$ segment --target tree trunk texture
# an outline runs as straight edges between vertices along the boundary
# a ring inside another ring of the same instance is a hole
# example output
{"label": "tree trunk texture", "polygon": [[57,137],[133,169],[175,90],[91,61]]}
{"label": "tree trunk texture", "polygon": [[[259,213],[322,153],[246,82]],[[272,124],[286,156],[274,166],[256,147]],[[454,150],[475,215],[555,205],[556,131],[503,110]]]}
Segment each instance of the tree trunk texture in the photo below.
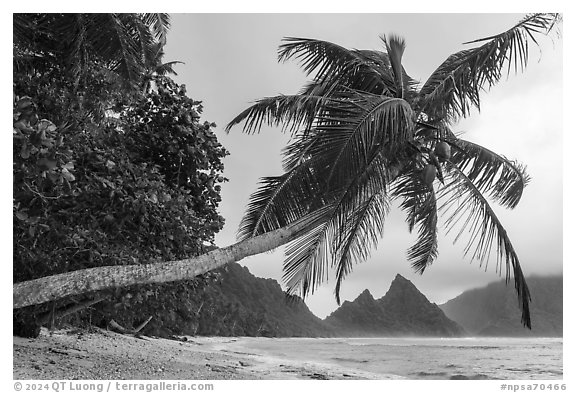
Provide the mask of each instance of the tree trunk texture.
{"label": "tree trunk texture", "polygon": [[13,285],[13,308],[17,309],[60,299],[68,296],[81,294],[113,288],[124,287],[139,284],[161,283],[192,279],[197,276],[220,267],[228,263],[239,261],[246,257],[272,250],[293,240],[298,233],[306,228],[307,223],[300,221],[285,227],[251,238],[221,249],[216,249],[196,257],[182,260],[158,263],[137,265],[105,266],[79,270],[17,283]]}

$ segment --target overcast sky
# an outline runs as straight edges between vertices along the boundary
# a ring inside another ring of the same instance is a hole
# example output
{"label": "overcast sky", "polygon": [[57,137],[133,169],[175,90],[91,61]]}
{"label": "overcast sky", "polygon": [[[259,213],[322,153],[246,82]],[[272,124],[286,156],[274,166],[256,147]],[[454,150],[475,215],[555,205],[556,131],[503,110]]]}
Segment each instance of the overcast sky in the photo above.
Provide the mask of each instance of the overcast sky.
{"label": "overcast sky", "polygon": [[[186,84],[189,97],[204,102],[202,119],[218,124],[215,130],[220,142],[232,153],[225,160],[225,175],[230,181],[223,186],[220,211],[226,220],[225,228],[217,237],[217,245],[222,247],[234,243],[237,229],[251,193],[256,190],[259,177],[281,174],[281,151],[289,138],[276,129],[263,128],[260,134],[245,135],[239,125],[226,135],[224,128],[229,121],[253,102],[261,97],[296,93],[307,79],[296,62],[277,63],[277,50],[283,37],[290,36],[323,39],[350,48],[383,50],[379,35],[393,33],[404,36],[407,45],[403,60],[406,72],[423,83],[433,70],[450,54],[465,48],[461,43],[502,32],[522,19],[522,14],[186,14],[172,14],[172,27],[168,38],[165,61],[180,60],[186,64],[176,66],[176,81]],[[525,164],[532,179],[519,206],[511,211],[495,208],[515,247],[526,275],[562,274],[562,39],[540,37],[541,49],[531,46],[531,62],[524,73],[512,76],[482,96],[482,111],[453,126],[453,130],[465,133],[462,137]],[[410,280],[433,302],[443,303],[464,291],[500,279],[495,270],[495,258],[490,261],[487,268],[463,256],[464,240],[454,245],[452,234],[440,240],[439,258],[422,276],[414,274],[406,260],[406,252],[416,237],[409,234],[401,212],[394,208],[386,222],[384,237],[368,261],[357,266],[343,284],[342,299],[352,300],[367,287],[377,299],[385,294],[397,272]],[[283,249],[241,261],[256,276],[274,278],[281,282]],[[330,280],[305,302],[317,316],[324,317],[337,307],[333,294],[334,280]]]}

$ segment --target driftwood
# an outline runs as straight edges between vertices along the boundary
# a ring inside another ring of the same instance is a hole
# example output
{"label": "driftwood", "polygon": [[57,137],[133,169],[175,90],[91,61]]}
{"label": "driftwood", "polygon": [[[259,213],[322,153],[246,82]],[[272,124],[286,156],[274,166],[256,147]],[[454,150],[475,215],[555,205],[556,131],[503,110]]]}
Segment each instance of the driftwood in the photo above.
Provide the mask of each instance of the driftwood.
{"label": "driftwood", "polygon": [[37,322],[41,327],[49,322],[51,327],[53,326],[56,319],[59,319],[77,312],[83,309],[91,306],[105,300],[108,296],[102,296],[104,297],[99,297],[66,307],[56,311],[54,305],[52,310],[48,312],[43,314],[38,318]]}
{"label": "driftwood", "polygon": [[152,318],[152,316],[150,316],[150,317],[137,327],[134,329],[129,329],[124,327],[119,324],[113,319],[112,318],[108,324],[109,329],[118,333],[135,335],[136,337],[140,337],[140,331],[149,323]]}

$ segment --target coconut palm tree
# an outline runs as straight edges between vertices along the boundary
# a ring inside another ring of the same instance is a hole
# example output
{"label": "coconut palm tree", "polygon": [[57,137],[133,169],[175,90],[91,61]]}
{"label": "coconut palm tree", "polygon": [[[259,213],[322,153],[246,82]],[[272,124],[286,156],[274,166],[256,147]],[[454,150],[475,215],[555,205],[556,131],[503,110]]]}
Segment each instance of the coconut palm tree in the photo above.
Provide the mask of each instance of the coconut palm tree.
{"label": "coconut palm tree", "polygon": [[152,46],[152,51],[146,54],[145,62],[146,70],[142,76],[140,84],[144,92],[148,92],[152,87],[152,82],[156,76],[173,75],[178,75],[173,68],[174,65],[184,63],[180,61],[174,61],[163,63],[164,51],[164,43],[160,41]]}
{"label": "coconut palm tree", "polygon": [[499,82],[506,68],[517,70],[526,66],[528,56],[526,45],[536,32],[548,32],[558,19],[557,15],[529,15],[511,29],[501,34],[470,42],[483,44],[457,53],[447,58],[421,86],[408,75],[401,64],[406,42],[398,36],[381,37],[386,51],[350,50],[328,42],[310,39],[288,38],[280,48],[279,60],[297,59],[312,79],[299,94],[262,99],[236,117],[227,128],[244,121],[245,132],[256,132],[265,124],[281,126],[292,133],[293,139],[284,152],[284,175],[264,179],[258,191],[252,195],[249,207],[240,227],[240,239],[250,238],[282,227],[320,208],[327,212],[287,247],[283,277],[290,292],[307,296],[325,279],[330,268],[336,272],[335,294],[338,302],[342,280],[351,272],[354,263],[365,261],[383,233],[385,217],[392,202],[398,200],[406,215],[410,231],[417,229],[417,241],[408,251],[408,259],[416,271],[422,274],[437,256],[438,217],[444,215],[448,231],[459,227],[458,238],[468,231],[469,239],[465,251],[484,263],[495,250],[500,272],[504,266],[507,283],[513,273],[524,325],[530,326],[529,302],[530,296],[516,252],[508,235],[489,203],[490,199],[508,208],[514,208],[519,202],[529,178],[523,166],[485,148],[456,136],[450,126],[469,114],[472,107],[480,108],[480,91]]}
{"label": "coconut palm tree", "polygon": [[60,64],[64,70],[68,70],[78,82],[86,72],[91,72],[90,65],[96,62],[116,73],[128,85],[136,87],[141,80],[143,72],[158,58],[159,46],[163,47],[170,24],[169,15],[160,13],[137,14],[133,13],[117,14],[93,14],[72,13],[68,14],[13,14],[14,67],[19,70],[24,69],[32,71],[44,68],[48,65]]}
{"label": "coconut palm tree", "polygon": [[332,43],[311,39],[287,38],[280,48],[279,60],[298,59],[311,79],[299,94],[262,99],[238,115],[226,129],[243,122],[245,132],[254,133],[265,124],[279,126],[292,133],[292,141],[285,150],[283,175],[263,179],[260,188],[253,194],[239,232],[240,243],[190,259],[149,265],[100,267],[14,284],[14,308],[22,307],[80,293],[133,284],[188,279],[231,262],[287,244],[284,278],[290,292],[305,296],[322,283],[331,267],[336,271],[336,296],[338,300],[341,282],[350,273],[354,263],[364,261],[381,236],[385,218],[392,201],[399,200],[410,228],[418,231],[417,243],[408,250],[408,257],[414,268],[422,273],[437,256],[437,230],[439,213],[446,212],[448,229],[459,228],[459,236],[468,231],[471,235],[466,250],[483,261],[495,250],[500,267],[505,267],[507,281],[513,275],[525,326],[530,326],[529,293],[516,252],[505,230],[488,203],[488,198],[509,208],[516,206],[529,179],[523,166],[456,136],[450,127],[457,120],[468,115],[472,107],[479,107],[480,91],[497,83],[506,70],[522,70],[527,64],[527,44],[538,34],[548,34],[559,21],[559,15],[537,14],[528,16],[506,32],[472,42],[475,46],[449,56],[422,86],[410,78],[400,63],[406,44],[397,36],[382,37],[385,51],[347,49]]}
{"label": "coconut palm tree", "polygon": [[[146,14],[127,13],[119,14],[13,14],[13,46],[14,50],[13,63],[15,73],[22,77],[27,76],[31,79],[25,83],[34,89],[37,75],[43,75],[45,78],[67,83],[76,95],[78,107],[73,109],[77,114],[82,113],[80,117],[100,121],[110,114],[110,109],[116,109],[129,100],[145,91],[153,74],[173,73],[172,66],[175,62],[162,64],[163,49],[170,24],[169,15],[160,13]],[[94,95],[96,89],[100,94]]]}

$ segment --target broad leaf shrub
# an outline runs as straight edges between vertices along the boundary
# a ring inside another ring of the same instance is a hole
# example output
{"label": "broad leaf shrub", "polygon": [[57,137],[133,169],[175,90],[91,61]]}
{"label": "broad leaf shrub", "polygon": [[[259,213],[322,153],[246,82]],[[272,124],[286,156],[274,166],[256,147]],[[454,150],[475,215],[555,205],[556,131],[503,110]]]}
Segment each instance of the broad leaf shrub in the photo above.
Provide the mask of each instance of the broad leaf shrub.
{"label": "broad leaf shrub", "polygon": [[[113,79],[107,80],[104,72],[94,72],[96,83],[83,90],[53,76],[58,73],[15,74],[14,93],[13,164],[14,187],[13,200],[13,282],[96,266],[152,263],[184,258],[202,253],[214,244],[214,234],[224,226],[224,219],[216,212],[220,199],[220,184],[225,181],[222,160],[228,153],[218,141],[213,131],[214,123],[200,122],[201,103],[188,98],[184,88],[166,77],[155,78],[156,87],[140,95],[117,95]],[[191,281],[117,290],[91,296],[107,296],[107,300],[60,322],[79,324],[92,323],[103,326],[111,319],[130,326],[152,314],[158,331],[167,323],[172,331],[178,328],[173,312],[186,315],[186,298],[195,287],[207,285],[215,278],[210,275]],[[35,334],[37,327],[29,327],[47,313],[83,300],[75,298],[15,311],[15,326],[27,326]]]}

